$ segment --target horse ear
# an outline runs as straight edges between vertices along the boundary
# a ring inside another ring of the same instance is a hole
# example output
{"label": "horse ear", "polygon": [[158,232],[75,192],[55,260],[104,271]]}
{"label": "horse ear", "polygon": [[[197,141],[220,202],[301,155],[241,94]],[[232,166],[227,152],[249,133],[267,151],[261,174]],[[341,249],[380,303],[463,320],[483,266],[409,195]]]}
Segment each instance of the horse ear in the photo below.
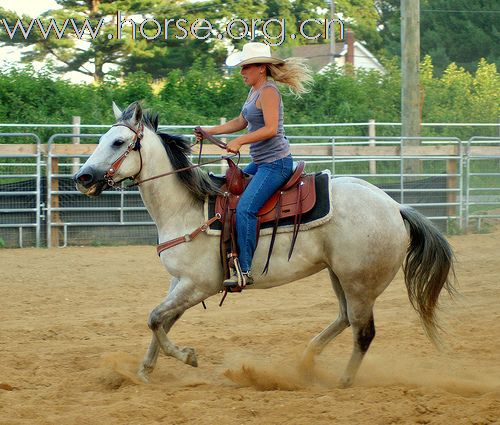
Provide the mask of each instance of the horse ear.
{"label": "horse ear", "polygon": [[138,124],[142,119],[142,108],[139,102],[135,102],[129,106],[129,108],[133,107],[134,109],[133,110],[132,117],[129,122],[134,126]]}
{"label": "horse ear", "polygon": [[112,104],[113,110],[116,120],[118,120],[120,119],[122,115],[122,112],[113,100]]}

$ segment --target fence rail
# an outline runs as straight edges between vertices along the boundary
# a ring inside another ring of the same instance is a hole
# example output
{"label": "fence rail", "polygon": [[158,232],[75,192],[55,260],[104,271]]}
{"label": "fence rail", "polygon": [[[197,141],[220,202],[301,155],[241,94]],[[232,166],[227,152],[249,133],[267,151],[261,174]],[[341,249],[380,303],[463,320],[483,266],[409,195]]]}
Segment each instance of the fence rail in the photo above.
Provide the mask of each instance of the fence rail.
{"label": "fence rail", "polygon": [[[34,144],[24,145],[12,144],[0,145],[0,240],[4,245],[6,240],[13,238],[13,232],[17,232],[17,246],[23,247],[28,239],[28,245],[41,246],[41,225],[43,205],[41,201],[42,186],[41,182],[42,170],[42,161],[41,138],[35,133],[0,133],[0,140],[21,138],[34,140]],[[35,184],[29,185],[20,183],[26,179]]]}
{"label": "fence rail", "polygon": [[[417,138],[350,136],[289,136],[293,157],[306,160],[308,171],[317,171],[328,168],[337,176],[350,176],[363,178],[380,187],[397,201],[416,207],[445,231],[465,231],[474,222],[480,230],[486,219],[500,219],[500,137],[474,137],[464,142],[454,137],[421,137]],[[156,229],[144,206],[137,190],[106,191],[98,198],[88,198],[76,191],[71,176],[96,147],[95,141],[101,134],[53,134],[45,145],[35,133],[0,133],[0,138],[31,138],[35,144],[0,144],[0,246],[62,246],[77,244],[152,243],[156,242]],[[215,158],[221,154],[220,148],[206,145],[203,150],[205,159]],[[224,164],[219,163],[205,168],[217,173],[225,171]],[[248,161],[248,147],[244,147],[242,160],[243,165]],[[84,143],[75,145],[68,142],[76,137]],[[29,232],[34,232],[34,237],[29,237]]]}
{"label": "fence rail", "polygon": [[466,148],[466,160],[467,176],[465,192],[465,219],[467,223],[472,219],[477,223],[477,229],[481,230],[482,223],[485,219],[500,218],[500,138],[477,136],[468,140]]}

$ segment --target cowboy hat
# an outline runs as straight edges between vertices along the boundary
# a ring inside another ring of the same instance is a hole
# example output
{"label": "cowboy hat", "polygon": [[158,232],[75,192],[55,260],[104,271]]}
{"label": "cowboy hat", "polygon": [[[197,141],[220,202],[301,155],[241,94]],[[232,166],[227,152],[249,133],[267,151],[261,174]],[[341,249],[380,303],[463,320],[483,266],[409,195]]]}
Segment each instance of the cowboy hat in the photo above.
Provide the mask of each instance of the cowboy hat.
{"label": "cowboy hat", "polygon": [[249,42],[244,45],[241,52],[237,51],[232,53],[226,58],[226,66],[241,66],[247,64],[265,63],[278,64],[286,63],[285,61],[271,56],[270,48],[268,44],[257,42]]}

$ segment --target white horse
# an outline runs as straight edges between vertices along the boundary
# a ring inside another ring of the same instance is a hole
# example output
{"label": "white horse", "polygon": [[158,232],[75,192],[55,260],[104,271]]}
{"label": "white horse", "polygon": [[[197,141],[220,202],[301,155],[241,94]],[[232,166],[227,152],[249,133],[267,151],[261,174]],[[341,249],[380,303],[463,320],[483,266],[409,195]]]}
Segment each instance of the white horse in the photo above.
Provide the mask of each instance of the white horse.
{"label": "white horse", "polygon": [[[339,317],[308,343],[303,360],[311,362],[333,338],[351,325],[353,333],[353,352],[341,380],[342,387],[351,385],[375,333],[373,310],[375,300],[390,283],[403,263],[406,284],[410,301],[418,313],[428,336],[435,341],[437,328],[435,313],[439,295],[443,287],[450,293],[454,291],[448,277],[453,268],[453,254],[448,242],[429,220],[412,208],[401,206],[381,190],[365,181],[354,178],[333,178],[333,216],[327,223],[300,233],[290,263],[287,259],[291,238],[291,233],[278,233],[275,244],[272,265],[267,275],[255,274],[255,284],[244,290],[276,287],[328,269],[333,289],[339,301]],[[133,103],[123,113],[113,104],[117,123],[101,137],[98,147],[74,177],[79,191],[90,196],[97,196],[115,182],[130,177],[141,180],[189,166],[190,144],[181,138],[157,132],[158,115],[143,112],[138,103]],[[172,278],[168,295],[151,313],[147,323],[154,335],[137,374],[146,382],[155,365],[160,350],[192,366],[198,366],[194,349],[174,345],[167,336],[170,329],[186,310],[222,290],[223,276],[219,255],[219,238],[202,233],[198,238],[162,252],[161,261]],[[139,184],[141,196],[158,229],[159,241],[163,242],[191,232],[204,222],[203,199],[217,190],[206,173],[198,168]],[[271,236],[262,235],[252,263],[252,270],[263,270]]]}

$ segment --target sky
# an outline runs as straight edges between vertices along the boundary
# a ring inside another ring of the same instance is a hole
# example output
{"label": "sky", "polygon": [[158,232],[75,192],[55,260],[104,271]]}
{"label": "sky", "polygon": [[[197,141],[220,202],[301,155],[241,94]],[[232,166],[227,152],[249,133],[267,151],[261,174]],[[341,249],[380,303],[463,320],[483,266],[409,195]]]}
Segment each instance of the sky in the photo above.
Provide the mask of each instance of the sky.
{"label": "sky", "polygon": [[[32,18],[35,18],[47,10],[57,8],[58,6],[54,0],[1,0],[0,6],[6,9],[11,10],[16,12],[20,15],[26,14]],[[5,64],[11,64],[20,61],[20,49],[12,46],[0,48],[0,65]],[[71,72],[64,76],[74,82],[88,82],[92,81],[92,78],[76,72]],[[36,69],[42,68],[44,64],[38,63],[37,64],[33,64]]]}
{"label": "sky", "polygon": [[1,0],[1,6],[5,9],[11,10],[16,12],[19,14],[26,14],[32,17],[36,17],[45,11],[57,7],[56,1],[52,0]]}
{"label": "sky", "polygon": [[[6,9],[14,11],[21,15],[25,14],[34,19],[47,10],[57,8],[58,6],[55,0],[0,0],[0,6]],[[11,47],[0,47],[0,65],[8,65],[14,63],[18,63],[20,60],[20,49],[15,47],[9,46]],[[64,76],[74,82],[91,82],[92,78],[77,72],[66,73]],[[41,68],[44,64],[38,63],[33,64],[36,69]],[[194,2],[201,0],[192,0]]]}

